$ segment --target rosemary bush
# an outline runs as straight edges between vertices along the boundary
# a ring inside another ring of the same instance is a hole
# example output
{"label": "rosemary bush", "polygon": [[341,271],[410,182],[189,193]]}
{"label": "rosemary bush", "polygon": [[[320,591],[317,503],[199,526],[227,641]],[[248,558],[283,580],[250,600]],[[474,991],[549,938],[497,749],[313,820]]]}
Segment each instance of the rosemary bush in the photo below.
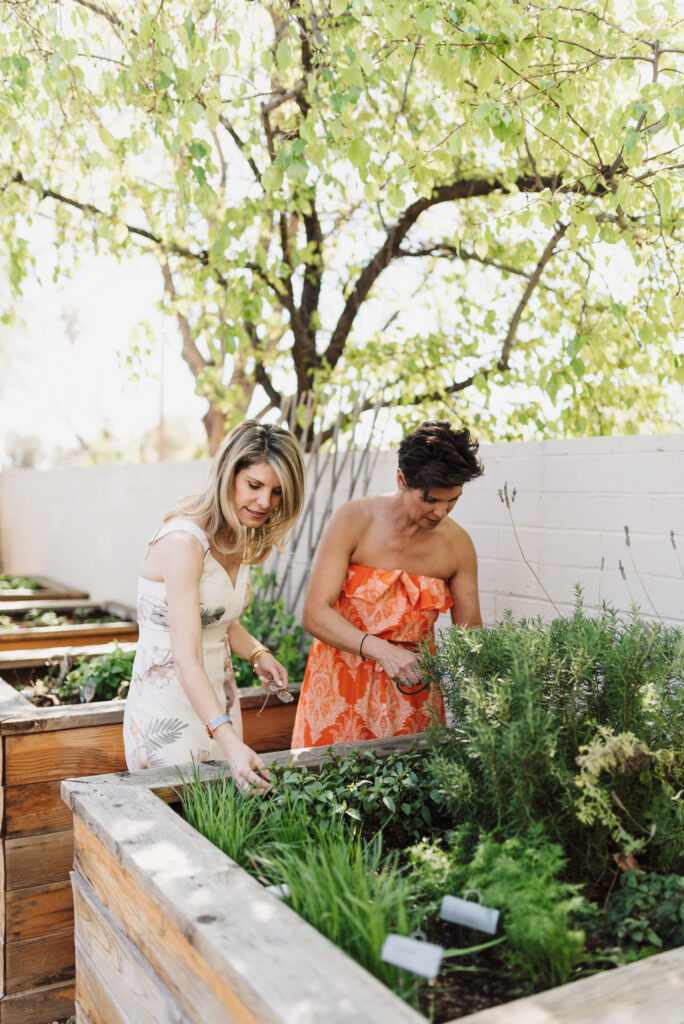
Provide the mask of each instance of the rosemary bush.
{"label": "rosemary bush", "polygon": [[[501,837],[524,834],[534,823],[541,823],[552,840],[562,843],[579,878],[601,874],[613,852],[643,853],[649,868],[681,871],[684,866],[684,804],[675,796],[684,783],[684,655],[681,631],[644,621],[635,614],[625,622],[609,610],[594,619],[584,615],[579,591],[574,615],[545,623],[540,619],[515,622],[509,614],[496,626],[470,631],[454,628],[443,634],[434,651],[425,653],[424,666],[431,681],[440,684],[453,725],[436,730],[436,765],[443,792],[457,820],[474,820]],[[622,760],[614,760],[617,747],[623,750]]]}

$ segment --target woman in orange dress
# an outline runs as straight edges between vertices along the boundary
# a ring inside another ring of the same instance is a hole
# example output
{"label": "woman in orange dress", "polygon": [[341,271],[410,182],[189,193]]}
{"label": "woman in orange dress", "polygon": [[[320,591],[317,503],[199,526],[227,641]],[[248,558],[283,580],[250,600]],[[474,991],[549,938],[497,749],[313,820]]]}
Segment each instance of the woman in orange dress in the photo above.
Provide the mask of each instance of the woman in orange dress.
{"label": "woman in orange dress", "polygon": [[405,437],[400,445],[396,492],[346,502],[333,515],[325,531],[314,565],[303,611],[304,627],[314,636],[298,706],[291,745],[302,747],[422,732],[435,715],[444,720],[440,693],[427,688],[420,676],[416,644],[433,634],[438,614],[450,609],[452,623],[472,627],[482,626],[477,583],[477,557],[469,534],[449,517],[465,483],[483,473],[477,454],[478,445],[465,430],[453,430],[447,422],[427,422]]}

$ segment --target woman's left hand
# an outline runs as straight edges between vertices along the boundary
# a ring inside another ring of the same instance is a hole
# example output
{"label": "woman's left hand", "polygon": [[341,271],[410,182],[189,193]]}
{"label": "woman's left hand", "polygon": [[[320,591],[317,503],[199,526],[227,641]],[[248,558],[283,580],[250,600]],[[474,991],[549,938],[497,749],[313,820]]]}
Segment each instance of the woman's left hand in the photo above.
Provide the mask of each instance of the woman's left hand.
{"label": "woman's left hand", "polygon": [[288,684],[288,674],[287,670],[275,657],[271,652],[263,652],[254,664],[254,669],[262,685],[267,689],[275,691],[287,690]]}

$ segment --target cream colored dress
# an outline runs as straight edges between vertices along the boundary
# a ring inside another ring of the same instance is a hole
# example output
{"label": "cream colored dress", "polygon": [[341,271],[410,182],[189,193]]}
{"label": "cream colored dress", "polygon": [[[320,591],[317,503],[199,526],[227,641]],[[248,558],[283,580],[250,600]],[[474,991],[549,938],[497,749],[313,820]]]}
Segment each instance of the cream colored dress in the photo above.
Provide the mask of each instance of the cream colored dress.
{"label": "cream colored dress", "polygon": [[[222,758],[219,746],[206,734],[205,725],[196,714],[183,690],[176,671],[171,648],[165,583],[150,580],[140,575],[138,583],[137,615],[139,626],[139,638],[124,718],[124,742],[128,769],[141,769]],[[211,554],[207,537],[198,525],[187,519],[175,518],[165,523],[151,539],[150,545],[172,531],[187,531],[197,537],[204,550],[204,566],[199,585],[204,667],[222,707],[230,708],[235,686],[227,634],[228,625],[242,615],[249,602],[249,567],[244,563],[240,565],[234,587],[227,572]]]}

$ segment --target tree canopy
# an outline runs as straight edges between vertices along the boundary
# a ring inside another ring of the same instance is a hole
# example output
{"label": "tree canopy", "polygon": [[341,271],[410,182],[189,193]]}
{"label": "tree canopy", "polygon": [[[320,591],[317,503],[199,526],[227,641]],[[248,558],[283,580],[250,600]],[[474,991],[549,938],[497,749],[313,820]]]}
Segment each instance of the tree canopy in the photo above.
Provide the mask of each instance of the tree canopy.
{"label": "tree canopy", "polygon": [[52,219],[59,272],[67,273],[93,251],[111,251],[122,259],[143,249],[159,263],[165,308],[177,323],[182,354],[210,408],[204,423],[213,449],[229,422],[252,410],[280,409],[288,397],[313,390],[322,415],[333,384],[361,390],[373,401],[407,407],[407,416],[459,418],[486,437],[559,436],[673,428],[672,390],[683,383],[681,296],[684,150],[684,24],[677,0],[546,0],[64,0],[7,0],[2,6],[0,199],[7,277],[16,293],[32,267],[29,226],[38,215]]}

